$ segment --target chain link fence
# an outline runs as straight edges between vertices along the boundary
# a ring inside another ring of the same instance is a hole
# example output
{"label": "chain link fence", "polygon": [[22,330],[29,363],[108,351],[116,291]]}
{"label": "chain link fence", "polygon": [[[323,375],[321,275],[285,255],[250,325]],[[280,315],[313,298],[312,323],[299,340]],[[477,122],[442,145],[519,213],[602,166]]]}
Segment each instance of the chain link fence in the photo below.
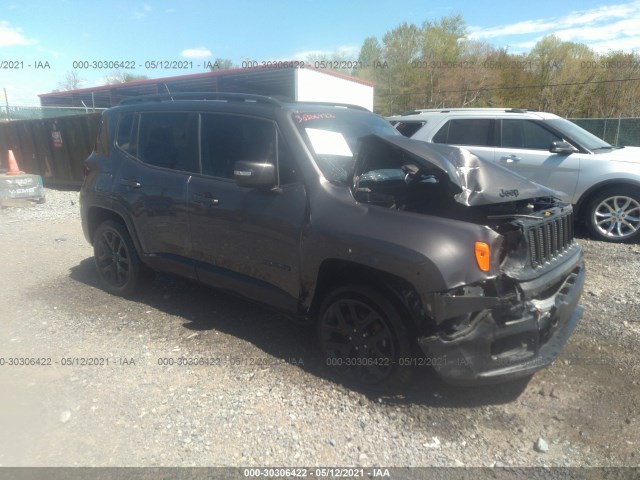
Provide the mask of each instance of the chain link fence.
{"label": "chain link fence", "polygon": [[640,146],[640,118],[612,118],[608,119],[602,118],[579,118],[570,120],[586,130],[603,139],[610,144],[617,146]]}
{"label": "chain link fence", "polygon": [[86,107],[52,107],[30,106],[0,106],[0,122],[20,120],[24,120],[45,119],[79,115],[98,112],[105,109],[97,109]]}

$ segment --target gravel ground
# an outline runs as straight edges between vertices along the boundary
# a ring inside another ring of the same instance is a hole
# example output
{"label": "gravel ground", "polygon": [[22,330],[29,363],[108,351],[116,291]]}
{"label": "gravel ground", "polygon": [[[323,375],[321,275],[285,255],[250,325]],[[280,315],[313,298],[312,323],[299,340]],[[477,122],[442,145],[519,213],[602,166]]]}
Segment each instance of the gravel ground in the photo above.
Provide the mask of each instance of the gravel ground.
{"label": "gravel ground", "polygon": [[[408,394],[385,399],[332,382],[321,365],[313,333],[262,307],[177,278],[160,275],[142,292],[130,300],[109,296],[98,287],[90,249],[81,232],[77,192],[48,190],[46,204],[0,209],[0,258],[3,280],[0,295],[0,325],[1,357],[51,359],[51,366],[0,366],[0,466],[581,466],[640,466],[640,406],[640,245],[612,245],[580,237],[586,256],[588,276],[582,303],[586,312],[562,355],[555,363],[528,382],[488,388],[454,388],[443,384],[430,370],[421,371],[420,379]],[[180,357],[206,359],[211,365],[175,365]],[[98,365],[79,365],[86,358],[97,359]]]}

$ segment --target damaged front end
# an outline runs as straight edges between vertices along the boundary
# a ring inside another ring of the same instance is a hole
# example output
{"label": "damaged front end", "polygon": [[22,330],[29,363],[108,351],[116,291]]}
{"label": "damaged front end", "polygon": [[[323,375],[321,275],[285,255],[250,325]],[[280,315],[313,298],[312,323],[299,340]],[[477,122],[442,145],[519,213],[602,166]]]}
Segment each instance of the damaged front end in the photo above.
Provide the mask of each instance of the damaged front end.
{"label": "damaged front end", "polygon": [[582,314],[578,303],[583,287],[585,273],[582,249],[574,240],[572,206],[557,199],[557,193],[491,163],[485,162],[464,150],[403,139],[372,136],[362,142],[355,168],[352,190],[357,201],[405,211],[452,219],[488,227],[497,234],[495,241],[476,251],[477,267],[485,273],[483,280],[468,283],[455,281],[447,291],[419,292],[422,305],[421,315],[431,327],[422,330],[417,342],[442,378],[449,383],[462,384],[494,383],[530,375],[551,363],[559,354]]}
{"label": "damaged front end", "polygon": [[417,340],[426,355],[438,360],[432,363],[442,378],[451,383],[462,384],[492,383],[529,375],[549,365],[559,354],[582,314],[582,310],[578,303],[583,288],[585,272],[581,246],[573,241],[571,230],[571,207],[547,209],[541,215],[512,221],[511,241],[516,243],[504,255],[499,275],[480,284],[461,287],[446,292],[430,294],[426,302],[429,316],[437,325],[436,331]]}

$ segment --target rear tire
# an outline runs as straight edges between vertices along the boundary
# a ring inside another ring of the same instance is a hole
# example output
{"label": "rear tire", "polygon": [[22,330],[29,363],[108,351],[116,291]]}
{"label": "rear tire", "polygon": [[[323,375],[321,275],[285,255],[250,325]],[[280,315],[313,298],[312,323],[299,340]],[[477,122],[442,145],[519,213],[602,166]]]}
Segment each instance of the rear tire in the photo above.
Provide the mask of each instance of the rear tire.
{"label": "rear tire", "polygon": [[95,263],[103,288],[110,293],[121,296],[127,296],[133,294],[140,285],[144,267],[139,258],[130,236],[125,226],[112,220],[108,220],[99,225],[95,232],[93,242]]}
{"label": "rear tire", "polygon": [[586,224],[592,234],[596,239],[611,242],[625,242],[637,239],[640,234],[640,191],[629,187],[622,186],[617,188],[610,188],[595,195],[587,205],[586,214]]}
{"label": "rear tire", "polygon": [[370,287],[355,285],[345,285],[330,292],[324,300],[319,311],[317,329],[325,365],[343,379],[363,387],[388,392],[407,387],[413,376],[413,369],[403,359],[413,358],[414,353],[413,342],[397,308],[379,291]]}

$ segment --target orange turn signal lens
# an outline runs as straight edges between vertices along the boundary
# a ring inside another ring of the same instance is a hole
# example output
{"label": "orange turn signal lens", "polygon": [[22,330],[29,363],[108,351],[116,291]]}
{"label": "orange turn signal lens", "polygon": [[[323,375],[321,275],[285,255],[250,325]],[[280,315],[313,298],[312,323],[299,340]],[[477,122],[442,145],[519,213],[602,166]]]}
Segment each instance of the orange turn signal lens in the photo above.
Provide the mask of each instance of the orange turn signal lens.
{"label": "orange turn signal lens", "polygon": [[475,256],[477,264],[480,270],[484,272],[488,272],[490,268],[490,251],[488,243],[476,241],[475,244]]}

